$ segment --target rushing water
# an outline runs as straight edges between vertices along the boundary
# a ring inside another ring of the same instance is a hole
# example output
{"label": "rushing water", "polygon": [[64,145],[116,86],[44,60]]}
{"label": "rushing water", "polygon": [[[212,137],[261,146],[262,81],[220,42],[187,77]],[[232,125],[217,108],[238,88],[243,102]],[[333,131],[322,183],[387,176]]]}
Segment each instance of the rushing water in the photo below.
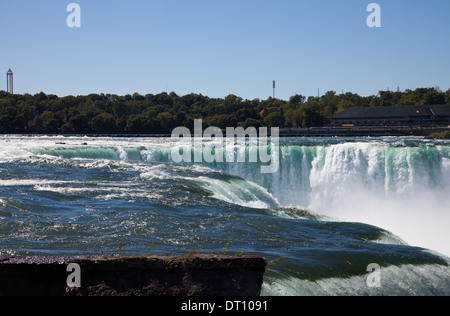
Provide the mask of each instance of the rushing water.
{"label": "rushing water", "polygon": [[[450,221],[450,142],[403,138],[350,139],[334,138],[298,138],[281,139],[277,158],[278,171],[272,174],[261,174],[261,162],[173,163],[172,148],[181,145],[167,138],[138,138],[40,137],[2,136],[0,142],[0,255],[26,256],[31,255],[56,256],[116,254],[134,255],[149,254],[185,254],[190,252],[264,255],[270,262],[264,284],[264,295],[450,295],[450,234],[448,228]],[[369,287],[367,267],[373,263],[380,266],[381,287]],[[248,155],[264,146],[235,143],[236,150],[243,150]],[[202,151],[201,147],[184,150]]]}

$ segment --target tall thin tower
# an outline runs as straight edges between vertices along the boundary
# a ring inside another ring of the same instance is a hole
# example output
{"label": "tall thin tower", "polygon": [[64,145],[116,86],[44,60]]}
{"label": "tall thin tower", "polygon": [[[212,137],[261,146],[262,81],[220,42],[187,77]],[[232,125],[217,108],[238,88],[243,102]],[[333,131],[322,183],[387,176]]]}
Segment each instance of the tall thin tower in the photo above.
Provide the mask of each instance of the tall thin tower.
{"label": "tall thin tower", "polygon": [[275,100],[275,92],[276,86],[276,82],[274,79],[273,84],[273,97]]}
{"label": "tall thin tower", "polygon": [[9,71],[7,73],[7,92],[11,94],[13,94],[13,73],[10,68]]}

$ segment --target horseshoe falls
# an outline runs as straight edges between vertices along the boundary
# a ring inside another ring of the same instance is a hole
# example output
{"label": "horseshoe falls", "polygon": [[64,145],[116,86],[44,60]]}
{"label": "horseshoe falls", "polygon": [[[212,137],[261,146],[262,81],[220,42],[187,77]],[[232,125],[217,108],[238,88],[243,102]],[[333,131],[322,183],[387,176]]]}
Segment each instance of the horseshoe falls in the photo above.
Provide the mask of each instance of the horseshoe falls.
{"label": "horseshoe falls", "polygon": [[[173,148],[183,147],[193,155],[206,147],[188,147],[169,138],[29,136],[0,135],[0,256],[63,256],[117,254],[133,255],[152,254],[187,254],[193,251],[202,253],[255,254],[264,256],[268,262],[262,295],[450,295],[450,232],[450,142],[425,140],[418,138],[282,138],[272,155],[278,167],[275,173],[267,174],[261,173],[262,162],[220,160],[215,162],[173,162]],[[268,150],[265,145],[235,142],[233,150],[241,150],[248,157],[255,151]],[[379,285],[371,286],[369,265],[379,265]],[[215,143],[216,153],[225,155],[220,143]]]}

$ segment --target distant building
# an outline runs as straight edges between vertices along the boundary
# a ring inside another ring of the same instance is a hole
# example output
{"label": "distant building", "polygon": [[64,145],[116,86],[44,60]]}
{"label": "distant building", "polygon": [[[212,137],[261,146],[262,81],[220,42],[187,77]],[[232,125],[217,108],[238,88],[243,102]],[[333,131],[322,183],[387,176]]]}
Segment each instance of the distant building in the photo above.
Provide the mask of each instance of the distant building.
{"label": "distant building", "polygon": [[409,127],[432,126],[450,126],[450,105],[426,105],[424,106],[408,106],[386,107],[369,107],[351,108],[343,111],[335,115],[331,118],[333,127]]}
{"label": "distant building", "polygon": [[7,92],[11,94],[13,94],[13,73],[10,68],[9,71],[7,73]]}

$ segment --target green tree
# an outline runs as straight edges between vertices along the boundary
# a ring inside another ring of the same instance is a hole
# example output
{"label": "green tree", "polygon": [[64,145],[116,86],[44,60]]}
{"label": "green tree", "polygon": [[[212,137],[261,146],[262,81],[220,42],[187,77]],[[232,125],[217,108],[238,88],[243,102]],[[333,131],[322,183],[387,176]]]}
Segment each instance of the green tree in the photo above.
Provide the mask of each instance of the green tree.
{"label": "green tree", "polygon": [[299,105],[305,102],[306,99],[305,96],[298,94],[293,95],[295,96],[291,96],[289,102],[294,105]]}
{"label": "green tree", "polygon": [[61,123],[58,118],[53,112],[46,110],[41,114],[36,116],[30,124],[31,129],[36,133],[54,134],[60,132],[60,129]]}
{"label": "green tree", "polygon": [[210,125],[213,126],[217,127],[223,130],[224,130],[228,127],[236,127],[238,123],[238,122],[235,116],[233,115],[223,114],[225,115],[217,115],[211,118],[210,121]]}
{"label": "green tree", "polygon": [[420,105],[421,103],[421,96],[417,94],[410,90],[406,90],[402,95],[402,96],[398,103],[399,106],[405,106],[416,105]]}
{"label": "green tree", "polygon": [[230,114],[236,111],[241,108],[242,108],[242,103],[243,99],[232,94],[230,94],[224,99],[223,103],[225,111],[224,115],[225,114]]}
{"label": "green tree", "polygon": [[121,102],[114,102],[112,106],[112,113],[116,118],[120,118],[126,115],[128,111],[127,112],[127,107],[125,103]]}
{"label": "green tree", "polygon": [[422,101],[422,105],[434,105],[445,104],[446,102],[446,97],[444,93],[436,91],[437,90],[431,89],[433,90],[430,90],[423,95]]}
{"label": "green tree", "polygon": [[394,96],[392,91],[381,91],[379,92],[380,98],[379,96],[380,102],[380,106],[392,106],[394,105],[393,100],[393,96]]}
{"label": "green tree", "polygon": [[303,104],[294,114],[295,121],[296,121],[298,126],[305,128],[316,127],[321,127],[325,125],[326,119],[322,115],[317,101],[310,99],[307,103]]}
{"label": "green tree", "polygon": [[285,111],[284,110],[285,126],[285,127],[290,128],[292,127],[295,128],[297,127],[297,123],[294,116],[295,110],[293,109],[289,109]]}
{"label": "green tree", "polygon": [[249,127],[253,127],[257,128],[264,127],[264,121],[259,119],[247,118],[244,123],[240,125],[246,129]]}
{"label": "green tree", "polygon": [[171,114],[172,113],[166,112],[162,112],[164,113],[159,113],[157,117],[157,120],[161,128],[161,132],[163,133],[170,134],[175,127],[177,127],[176,124],[176,117]]}
{"label": "green tree", "polygon": [[126,124],[126,132],[132,134],[139,134],[144,133],[145,129],[145,118],[141,115],[137,115],[137,114],[129,117]]}
{"label": "green tree", "polygon": [[256,110],[255,109],[250,107],[251,108],[247,108],[239,109],[235,114],[236,120],[239,122],[243,122],[248,118],[259,119],[260,117]]}
{"label": "green tree", "polygon": [[339,101],[339,103],[337,105],[337,109],[336,113],[338,113],[351,108],[356,106],[355,105],[353,102],[344,99],[344,100]]}
{"label": "green tree", "polygon": [[105,134],[112,134],[117,132],[117,129],[116,120],[114,116],[108,113],[101,113],[94,117],[90,122],[91,129],[96,133]]}
{"label": "green tree", "polygon": [[62,126],[61,131],[62,133],[73,134],[81,134],[88,133],[90,130],[89,121],[86,115],[81,113],[76,109],[73,108],[69,110],[69,114],[67,115],[66,116],[66,123]]}
{"label": "green tree", "polygon": [[280,127],[280,128],[284,127],[285,120],[284,115],[280,112],[272,112],[264,118],[264,122],[266,126],[270,128],[273,127]]}
{"label": "green tree", "polygon": [[15,107],[7,105],[9,106],[5,107],[0,107],[0,132],[4,133],[8,133],[15,132],[15,120],[18,114],[17,110]]}

